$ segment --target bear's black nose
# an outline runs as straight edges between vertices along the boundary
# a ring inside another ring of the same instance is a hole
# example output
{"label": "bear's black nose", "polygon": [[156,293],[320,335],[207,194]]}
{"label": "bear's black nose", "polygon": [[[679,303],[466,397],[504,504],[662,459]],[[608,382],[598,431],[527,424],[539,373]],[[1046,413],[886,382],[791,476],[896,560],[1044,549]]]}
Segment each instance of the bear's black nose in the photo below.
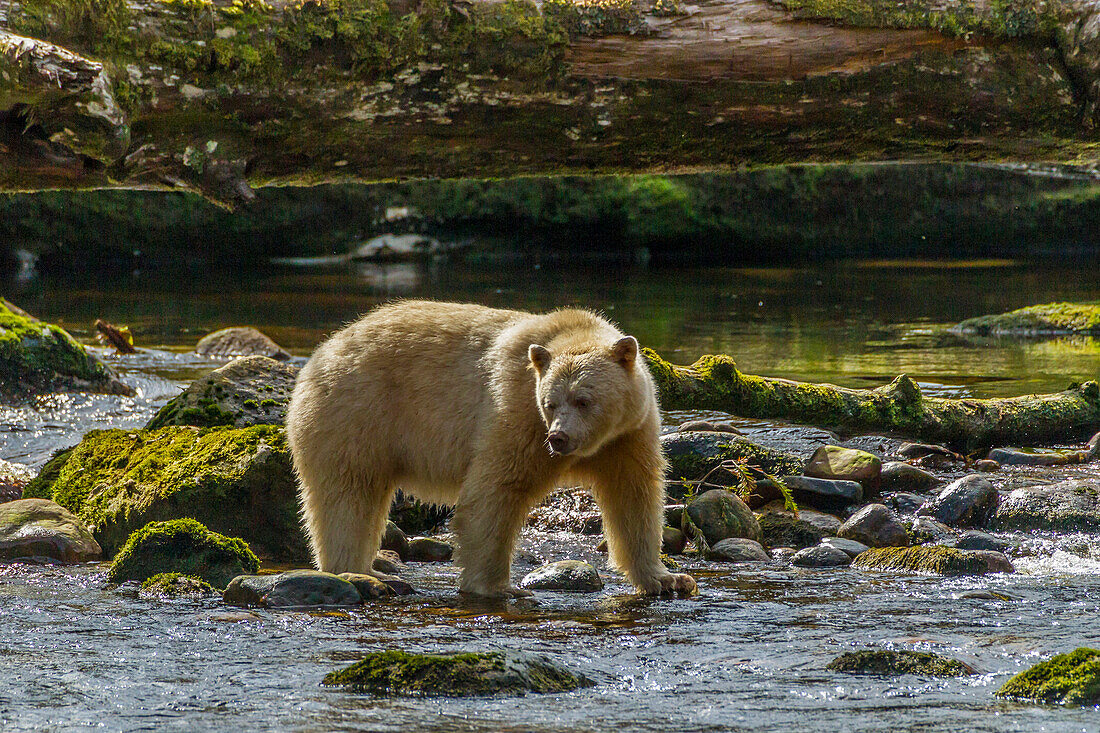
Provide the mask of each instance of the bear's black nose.
{"label": "bear's black nose", "polygon": [[552,453],[559,454],[566,453],[569,441],[568,435],[561,431],[553,431],[548,436],[547,441]]}

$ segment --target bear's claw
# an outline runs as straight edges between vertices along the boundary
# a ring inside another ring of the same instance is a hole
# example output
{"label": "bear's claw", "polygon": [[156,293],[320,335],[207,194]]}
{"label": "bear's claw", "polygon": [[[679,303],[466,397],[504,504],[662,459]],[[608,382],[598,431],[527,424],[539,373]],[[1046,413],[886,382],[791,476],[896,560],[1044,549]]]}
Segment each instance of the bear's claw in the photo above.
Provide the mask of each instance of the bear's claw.
{"label": "bear's claw", "polygon": [[668,573],[657,577],[651,583],[647,583],[639,589],[649,595],[681,594],[686,595],[694,595],[697,591],[697,584],[689,574],[674,574]]}

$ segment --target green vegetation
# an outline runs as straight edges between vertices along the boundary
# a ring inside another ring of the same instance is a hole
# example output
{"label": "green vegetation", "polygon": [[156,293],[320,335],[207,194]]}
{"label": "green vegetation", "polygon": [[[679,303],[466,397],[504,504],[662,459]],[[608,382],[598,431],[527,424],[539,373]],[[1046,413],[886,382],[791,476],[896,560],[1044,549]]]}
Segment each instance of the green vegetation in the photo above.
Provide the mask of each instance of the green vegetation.
{"label": "green vegetation", "polygon": [[1062,334],[1100,335],[1100,301],[1081,303],[1054,303],[1024,307],[1004,314],[983,316],[969,319],[955,326],[953,330],[980,335],[1029,335]]}
{"label": "green vegetation", "polygon": [[1000,38],[1043,38],[1053,33],[1058,23],[1058,3],[1041,0],[990,0],[986,2],[960,2],[947,4],[933,0],[907,0],[901,3],[894,0],[777,0],[785,7],[795,12],[796,16],[803,19],[828,20],[851,26],[936,30],[950,36],[985,35]]}
{"label": "green vegetation", "polygon": [[178,598],[183,597],[200,597],[216,595],[216,591],[211,585],[201,578],[176,572],[169,572],[155,575],[146,579],[141,585],[141,596]]}
{"label": "green vegetation", "polygon": [[960,661],[932,653],[912,651],[871,650],[844,653],[831,661],[825,668],[831,671],[858,674],[889,675],[911,674],[938,677],[950,677],[971,675],[977,673],[971,666]]}
{"label": "green vegetation", "polygon": [[1079,705],[1091,706],[1100,704],[1100,649],[1079,648],[1073,652],[1056,656],[1012,677],[995,694],[1001,697],[1052,704]]}
{"label": "green vegetation", "polygon": [[941,546],[922,545],[908,548],[896,547],[873,548],[858,555],[852,563],[853,568],[872,570],[898,570],[950,576],[977,575],[995,572],[1011,571],[1010,565],[1006,568],[994,566],[986,554]]}
{"label": "green vegetation", "polygon": [[175,573],[199,578],[217,587],[225,587],[235,576],[254,573],[259,569],[259,561],[243,540],[224,536],[211,531],[198,521],[186,518],[162,522],[152,522],[130,535],[113,560],[107,576],[111,582],[118,583],[131,580],[143,582],[165,573]]}

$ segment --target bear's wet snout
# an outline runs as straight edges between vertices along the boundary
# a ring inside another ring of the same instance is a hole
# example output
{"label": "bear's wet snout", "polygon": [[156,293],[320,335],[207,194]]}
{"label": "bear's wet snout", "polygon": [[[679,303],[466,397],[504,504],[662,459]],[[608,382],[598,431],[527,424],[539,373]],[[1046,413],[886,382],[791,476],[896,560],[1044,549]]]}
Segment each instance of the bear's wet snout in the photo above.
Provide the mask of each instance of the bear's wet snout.
{"label": "bear's wet snout", "polygon": [[553,431],[548,434],[547,440],[547,444],[552,455],[562,455],[569,452],[569,436],[562,431]]}

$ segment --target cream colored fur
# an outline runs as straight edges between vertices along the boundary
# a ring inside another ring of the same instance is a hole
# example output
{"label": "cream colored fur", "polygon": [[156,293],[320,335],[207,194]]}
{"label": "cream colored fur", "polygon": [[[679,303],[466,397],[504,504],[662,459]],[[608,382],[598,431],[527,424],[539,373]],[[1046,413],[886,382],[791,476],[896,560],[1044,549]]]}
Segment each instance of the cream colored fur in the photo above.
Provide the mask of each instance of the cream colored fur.
{"label": "cream colored fur", "polygon": [[[659,444],[659,417],[654,385],[634,342],[606,321],[584,310],[562,310],[542,315],[462,304],[406,300],[376,309],[323,342],[299,376],[288,411],[287,431],[300,484],[302,510],[318,568],[331,572],[370,572],[396,488],[426,501],[456,504],[452,527],[458,538],[456,562],[461,568],[460,591],[487,596],[529,595],[510,584],[510,569],[515,541],[530,509],[555,487],[580,482],[591,489],[601,508],[612,561],[641,592],[694,591],[690,576],[670,574],[659,560],[663,518],[665,462]],[[547,442],[550,427],[569,437],[568,454],[552,455]]]}

